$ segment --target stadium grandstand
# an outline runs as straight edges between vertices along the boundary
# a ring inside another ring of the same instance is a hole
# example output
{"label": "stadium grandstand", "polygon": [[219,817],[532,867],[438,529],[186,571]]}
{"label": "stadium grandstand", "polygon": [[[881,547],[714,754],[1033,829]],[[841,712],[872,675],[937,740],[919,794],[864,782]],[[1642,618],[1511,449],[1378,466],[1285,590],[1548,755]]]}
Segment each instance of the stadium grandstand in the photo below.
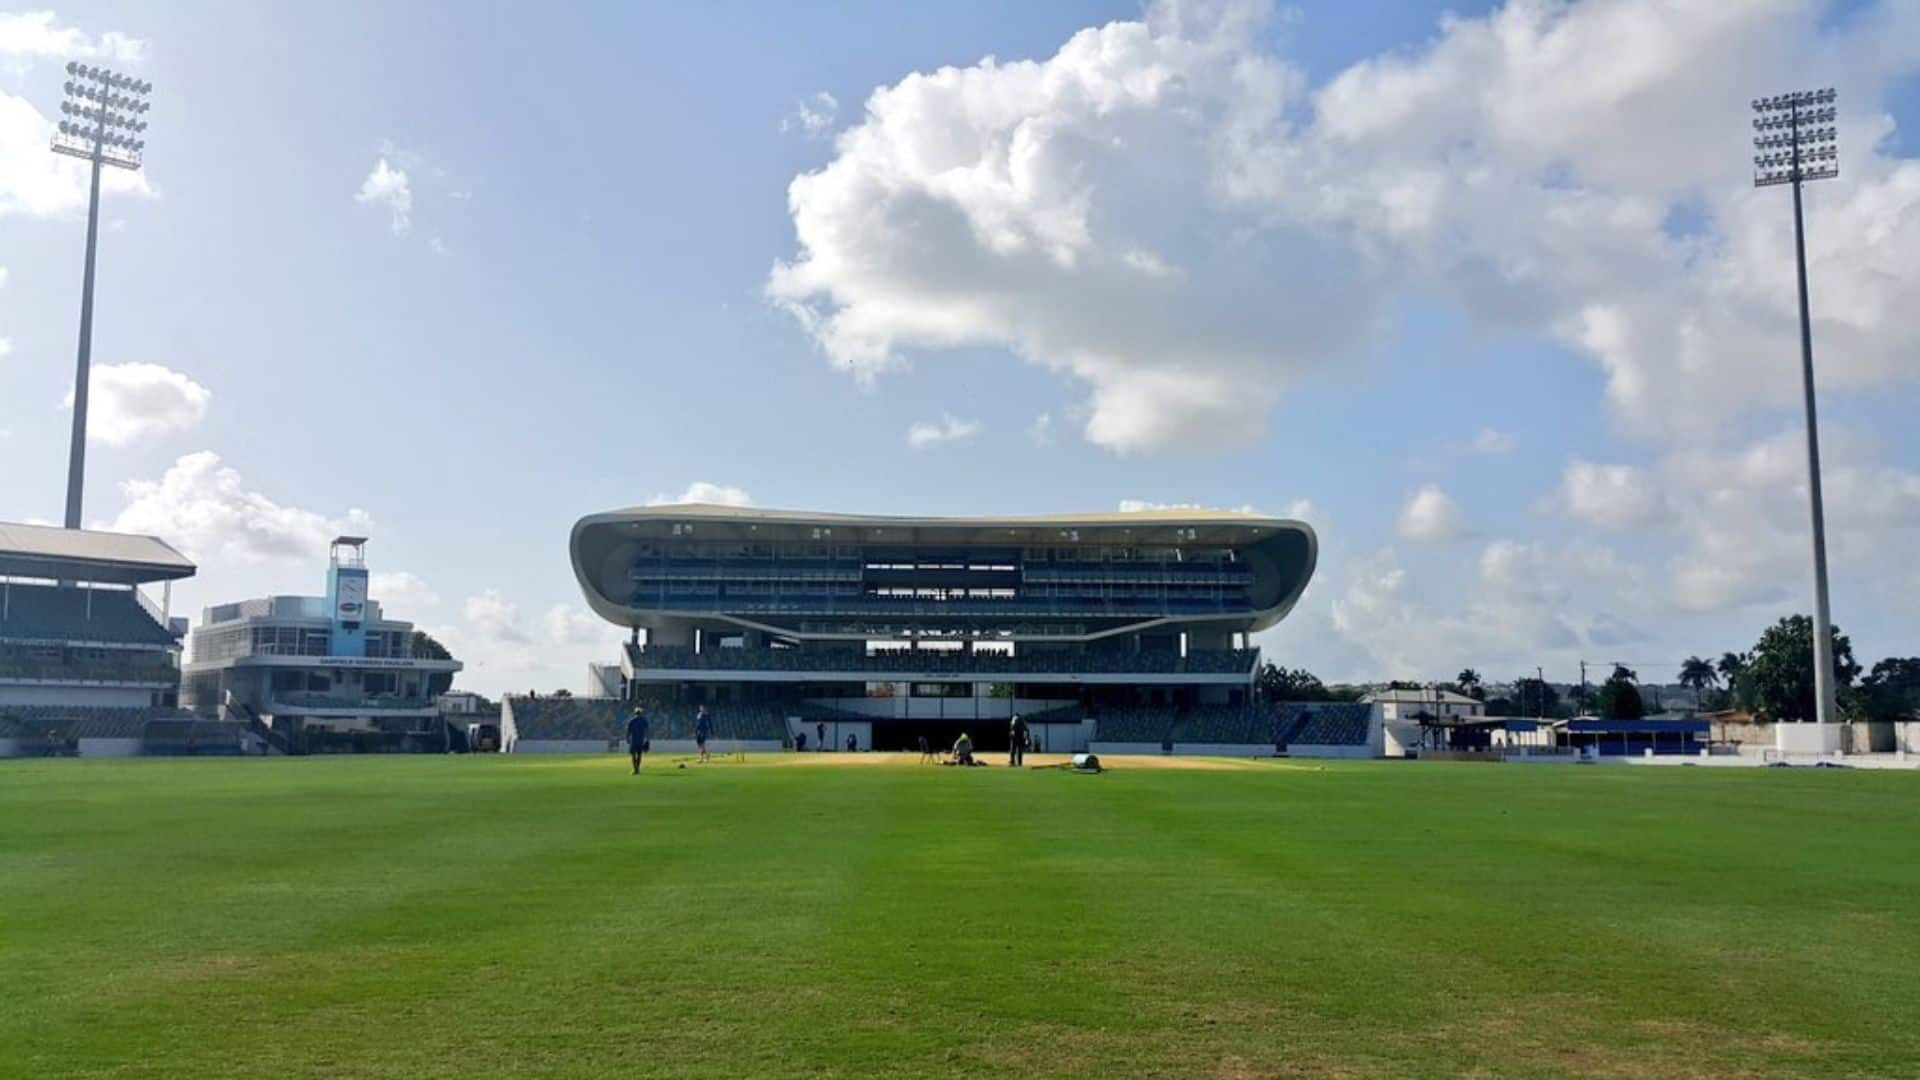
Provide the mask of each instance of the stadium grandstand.
{"label": "stadium grandstand", "polygon": [[328,752],[435,752],[450,749],[452,738],[435,700],[462,667],[458,661],[416,654],[413,624],[386,618],[378,601],[369,597],[364,537],[342,536],[332,541],[325,596],[272,596],[208,607],[193,634],[183,684],[183,704],[199,718],[244,726],[278,751],[293,754]]}
{"label": "stadium grandstand", "polygon": [[[1011,715],[1022,714],[1048,750],[1074,751],[1106,745],[1212,749],[1312,745],[1307,735],[1353,751],[1369,744],[1371,711],[1363,706],[1334,710],[1360,726],[1319,716],[1328,709],[1254,702],[1254,680],[1262,658],[1250,636],[1279,622],[1297,602],[1315,567],[1318,541],[1304,523],[1239,512],[1195,510],[972,519],[857,516],[687,504],[590,514],[574,525],[569,552],[590,609],[631,633],[621,659],[621,698],[648,702],[657,738],[677,739],[699,705],[708,705],[721,738],[841,748],[850,736],[861,749],[907,749],[923,738],[945,746],[964,730],[982,750],[1004,748]],[[562,749],[618,739],[626,708],[619,699],[511,698],[503,707],[507,749]]]}
{"label": "stadium grandstand", "polygon": [[[179,710],[180,644],[187,621],[169,615],[171,583],[194,575],[195,565],[166,542],[147,536],[0,522],[0,756],[41,755],[128,756],[152,753],[238,753],[246,742],[237,729],[193,723]],[[160,584],[163,598],[157,605],[140,588]]]}

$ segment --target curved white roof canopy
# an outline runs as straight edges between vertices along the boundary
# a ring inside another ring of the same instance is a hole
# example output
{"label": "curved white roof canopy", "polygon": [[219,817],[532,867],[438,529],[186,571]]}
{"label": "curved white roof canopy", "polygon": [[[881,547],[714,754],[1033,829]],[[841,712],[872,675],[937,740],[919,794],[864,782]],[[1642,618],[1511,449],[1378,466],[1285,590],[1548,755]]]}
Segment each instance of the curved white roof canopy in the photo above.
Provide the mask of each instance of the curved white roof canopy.
{"label": "curved white roof canopy", "polygon": [[683,611],[636,607],[626,601],[637,547],[646,540],[670,538],[705,540],[857,544],[873,546],[984,547],[1027,547],[1065,544],[1198,545],[1231,547],[1253,574],[1252,613],[1161,617],[1107,630],[1089,637],[1152,625],[1224,623],[1223,629],[1257,631],[1275,624],[1291,610],[1305,588],[1317,563],[1317,537],[1306,523],[1234,511],[1177,509],[1134,512],[967,518],[858,515],[688,504],[631,508],[589,515],[576,522],[571,534],[570,555],[576,577],[591,610],[621,627],[654,627],[679,621],[719,621],[786,634],[792,629],[712,610]]}

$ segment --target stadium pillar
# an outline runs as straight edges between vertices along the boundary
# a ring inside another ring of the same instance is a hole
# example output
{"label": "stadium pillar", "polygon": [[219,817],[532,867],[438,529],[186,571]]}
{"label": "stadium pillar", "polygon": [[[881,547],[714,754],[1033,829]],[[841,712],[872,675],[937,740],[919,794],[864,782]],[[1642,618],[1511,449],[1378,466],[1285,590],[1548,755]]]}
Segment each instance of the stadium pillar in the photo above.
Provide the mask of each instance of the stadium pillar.
{"label": "stadium pillar", "polygon": [[83,274],[83,287],[75,379],[69,471],[65,513],[65,528],[80,529],[82,519],[82,496],[85,456],[98,212],[102,164],[96,155],[92,161],[89,207]]}

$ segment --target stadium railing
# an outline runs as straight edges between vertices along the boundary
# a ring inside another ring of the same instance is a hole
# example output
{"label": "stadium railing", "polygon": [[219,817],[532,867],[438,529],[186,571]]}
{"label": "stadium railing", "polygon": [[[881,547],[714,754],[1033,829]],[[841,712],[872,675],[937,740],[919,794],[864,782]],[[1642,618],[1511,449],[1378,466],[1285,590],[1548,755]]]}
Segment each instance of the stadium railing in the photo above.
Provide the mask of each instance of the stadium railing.
{"label": "stadium railing", "polygon": [[984,674],[1251,674],[1259,650],[1197,650],[1183,656],[1173,652],[1050,651],[1026,655],[926,650],[882,650],[861,655],[842,652],[762,648],[714,648],[699,652],[681,646],[648,646],[628,651],[635,668],[659,670],[728,670],[872,673]]}

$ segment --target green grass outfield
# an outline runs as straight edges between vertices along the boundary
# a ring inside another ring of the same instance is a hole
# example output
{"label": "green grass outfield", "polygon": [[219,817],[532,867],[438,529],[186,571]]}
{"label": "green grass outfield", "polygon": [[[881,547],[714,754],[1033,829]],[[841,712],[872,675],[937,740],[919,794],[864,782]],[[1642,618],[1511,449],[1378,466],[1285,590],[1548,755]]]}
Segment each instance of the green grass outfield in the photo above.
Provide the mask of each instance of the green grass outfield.
{"label": "green grass outfield", "polygon": [[107,1075],[118,1077],[985,1075],[1920,1076],[1920,776],[1894,772],[1258,762],[1205,771],[1121,766],[1105,776],[782,758],[679,770],[656,758],[637,780],[615,756],[0,762],[0,1076]]}

